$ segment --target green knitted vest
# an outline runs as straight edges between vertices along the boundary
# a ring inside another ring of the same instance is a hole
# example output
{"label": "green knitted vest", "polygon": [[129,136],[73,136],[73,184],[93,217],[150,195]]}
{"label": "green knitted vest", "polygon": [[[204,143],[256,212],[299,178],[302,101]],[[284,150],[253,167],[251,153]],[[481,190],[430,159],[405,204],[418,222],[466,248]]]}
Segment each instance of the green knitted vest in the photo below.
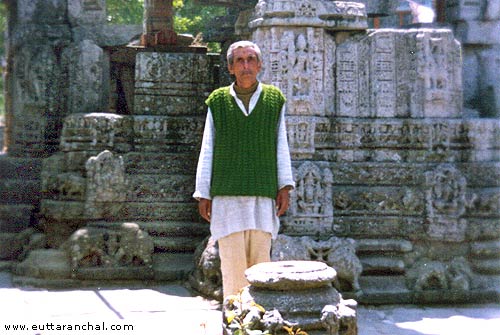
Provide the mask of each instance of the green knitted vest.
{"label": "green knitted vest", "polygon": [[206,102],[210,108],[213,115],[215,130],[211,190],[211,196],[223,195],[260,196],[275,198],[278,189],[277,172],[277,135],[280,112],[285,101],[284,97],[280,90],[272,85],[263,85],[263,89],[255,108],[249,116],[245,116],[229,92],[229,87],[223,87],[216,90],[210,95]]}

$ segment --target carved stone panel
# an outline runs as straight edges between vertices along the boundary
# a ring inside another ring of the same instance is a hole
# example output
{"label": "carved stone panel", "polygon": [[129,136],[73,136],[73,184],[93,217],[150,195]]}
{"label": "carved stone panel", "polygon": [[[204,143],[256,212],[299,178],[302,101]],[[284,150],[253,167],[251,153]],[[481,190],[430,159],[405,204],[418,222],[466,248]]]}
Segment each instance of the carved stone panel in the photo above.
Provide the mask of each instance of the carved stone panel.
{"label": "carved stone panel", "polygon": [[434,240],[449,241],[459,242],[464,240],[467,227],[467,221],[462,217],[466,210],[466,181],[462,174],[454,166],[447,164],[437,166],[433,171],[426,172],[426,190],[425,194],[426,200],[426,230],[429,237]]}
{"label": "carved stone panel", "polygon": [[450,30],[402,30],[380,29],[365,35],[351,37],[337,44],[336,53],[337,64],[336,73],[337,100],[336,115],[350,117],[457,117],[462,115],[461,60],[459,43],[455,40]]}
{"label": "carved stone panel", "polygon": [[334,30],[357,30],[367,28],[367,17],[364,4],[354,2],[334,1],[308,0],[293,1],[287,0],[261,0],[257,3],[254,15],[254,19],[250,21],[249,26],[254,29],[269,26],[308,26]]}
{"label": "carved stone panel", "polygon": [[333,38],[320,28],[307,28],[295,27],[291,30],[280,27],[274,27],[270,29],[256,30],[254,37],[265,56],[263,60],[263,67],[260,78],[263,82],[272,84],[280,88],[287,98],[287,111],[288,115],[312,116],[322,116],[332,113],[332,105],[325,102],[334,98],[334,90],[329,89],[333,84],[333,67],[335,44]]}
{"label": "carved stone panel", "polygon": [[91,218],[95,218],[112,217],[118,215],[106,204],[113,203],[120,204],[126,200],[127,183],[122,156],[115,156],[112,152],[105,150],[98,155],[90,158],[85,165],[86,173],[86,199],[85,206],[86,214]]}
{"label": "carved stone panel", "polygon": [[206,109],[204,101],[215,87],[215,57],[192,53],[174,53],[142,52],[137,54],[136,61],[134,114],[139,115],[189,116],[205,114]]}
{"label": "carved stone panel", "polygon": [[61,150],[66,152],[77,151],[101,151],[105,149],[122,152],[127,152],[131,149],[132,125],[132,121],[130,117],[107,113],[91,113],[87,114],[73,114],[65,118],[61,139]]}
{"label": "carved stone panel", "polygon": [[294,171],[295,179],[297,183],[295,192],[293,192],[291,198],[290,215],[287,217],[284,232],[288,234],[303,234],[308,235],[323,234],[327,234],[331,232],[333,219],[333,211],[332,190],[333,178],[331,170],[327,167],[322,167],[312,162],[305,162]]}
{"label": "carved stone panel", "polygon": [[454,40],[452,32],[444,30],[434,32],[418,31],[415,37],[417,40],[417,46],[420,56],[417,60],[417,67],[420,79],[420,85],[423,85],[423,109],[420,114],[426,117],[456,117],[461,116],[462,102],[462,88],[458,83],[462,82],[461,69],[461,58],[460,47],[458,41]]}
{"label": "carved stone panel", "polygon": [[71,261],[72,276],[81,279],[124,279],[149,278],[153,277],[152,268],[154,246],[152,238],[135,223],[124,223],[118,226],[107,226],[101,225],[85,227],[74,232],[63,246]]}

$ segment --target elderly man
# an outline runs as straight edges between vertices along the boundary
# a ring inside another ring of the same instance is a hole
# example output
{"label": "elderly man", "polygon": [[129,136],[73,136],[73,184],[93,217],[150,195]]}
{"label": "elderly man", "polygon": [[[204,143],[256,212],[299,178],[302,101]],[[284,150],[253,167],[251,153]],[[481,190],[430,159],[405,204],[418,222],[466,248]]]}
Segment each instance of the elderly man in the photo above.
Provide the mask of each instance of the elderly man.
{"label": "elderly man", "polygon": [[291,162],[287,139],[284,113],[285,107],[285,98],[279,89],[273,86],[260,83],[256,78],[262,67],[261,52],[257,45],[249,41],[240,41],[231,45],[227,51],[228,70],[237,79],[229,86],[216,89],[207,100],[208,110],[199,160],[197,168],[195,198],[199,200],[199,214],[209,222],[212,237],[218,241],[222,276],[224,297],[235,294],[248,284],[244,273],[246,269],[255,264],[270,261],[271,240],[277,236],[279,228],[279,217],[285,213],[289,205],[289,191],[295,187],[291,169]]}

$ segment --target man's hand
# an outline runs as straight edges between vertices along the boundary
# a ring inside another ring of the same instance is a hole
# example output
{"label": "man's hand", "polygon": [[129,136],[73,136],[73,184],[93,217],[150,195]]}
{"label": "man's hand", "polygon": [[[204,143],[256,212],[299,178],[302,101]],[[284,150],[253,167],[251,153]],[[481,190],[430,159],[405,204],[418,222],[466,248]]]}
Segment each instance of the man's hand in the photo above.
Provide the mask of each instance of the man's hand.
{"label": "man's hand", "polygon": [[276,199],[277,216],[282,216],[287,210],[289,206],[289,192],[292,188],[290,186],[286,186],[279,190]]}
{"label": "man's hand", "polygon": [[208,199],[202,198],[199,201],[198,205],[199,213],[206,221],[210,222],[211,214],[212,201]]}

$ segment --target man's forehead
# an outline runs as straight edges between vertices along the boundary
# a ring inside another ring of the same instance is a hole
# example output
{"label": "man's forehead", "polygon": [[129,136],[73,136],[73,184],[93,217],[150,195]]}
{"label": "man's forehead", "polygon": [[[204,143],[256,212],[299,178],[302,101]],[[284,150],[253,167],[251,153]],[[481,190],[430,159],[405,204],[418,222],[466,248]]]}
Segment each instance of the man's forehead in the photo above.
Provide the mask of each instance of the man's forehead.
{"label": "man's forehead", "polygon": [[257,55],[257,53],[252,47],[248,47],[248,46],[246,47],[242,47],[236,48],[233,52],[234,56],[238,56],[251,55]]}

